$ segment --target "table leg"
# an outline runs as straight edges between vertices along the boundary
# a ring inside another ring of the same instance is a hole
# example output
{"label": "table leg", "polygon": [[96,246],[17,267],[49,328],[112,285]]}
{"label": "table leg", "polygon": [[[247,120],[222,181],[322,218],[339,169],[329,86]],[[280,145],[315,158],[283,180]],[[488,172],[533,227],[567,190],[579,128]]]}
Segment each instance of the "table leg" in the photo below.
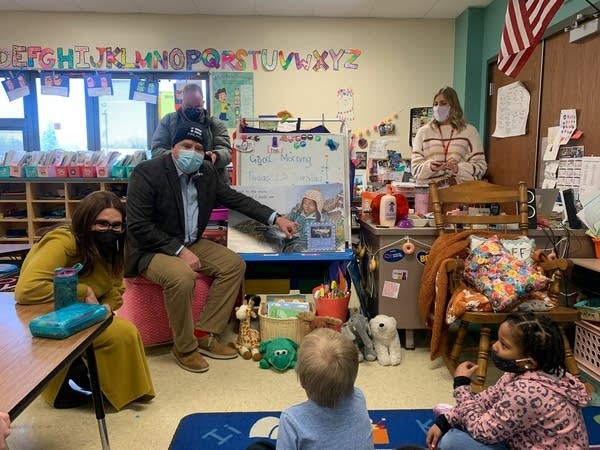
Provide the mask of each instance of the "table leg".
{"label": "table leg", "polygon": [[90,344],[86,350],[87,361],[94,406],[99,429],[102,447],[103,450],[110,450],[108,434],[105,419],[105,415],[102,394],[100,386],[94,349],[93,348],[93,344]]}
{"label": "table leg", "polygon": [[415,348],[414,337],[414,333],[412,329],[405,329],[405,345],[406,349],[414,350]]}

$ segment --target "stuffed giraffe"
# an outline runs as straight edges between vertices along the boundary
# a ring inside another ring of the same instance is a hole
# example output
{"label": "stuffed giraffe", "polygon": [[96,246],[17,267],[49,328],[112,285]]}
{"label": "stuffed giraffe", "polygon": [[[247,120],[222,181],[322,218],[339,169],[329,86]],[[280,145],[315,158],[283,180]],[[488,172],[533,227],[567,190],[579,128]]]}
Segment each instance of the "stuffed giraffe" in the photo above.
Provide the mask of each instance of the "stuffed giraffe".
{"label": "stuffed giraffe", "polygon": [[245,359],[253,359],[254,361],[258,361],[263,357],[259,351],[260,341],[260,336],[259,331],[250,327],[250,322],[251,318],[256,318],[257,316],[253,309],[254,303],[252,299],[244,299],[242,305],[235,308],[236,313],[236,317],[240,322],[238,336],[235,345],[240,355]]}

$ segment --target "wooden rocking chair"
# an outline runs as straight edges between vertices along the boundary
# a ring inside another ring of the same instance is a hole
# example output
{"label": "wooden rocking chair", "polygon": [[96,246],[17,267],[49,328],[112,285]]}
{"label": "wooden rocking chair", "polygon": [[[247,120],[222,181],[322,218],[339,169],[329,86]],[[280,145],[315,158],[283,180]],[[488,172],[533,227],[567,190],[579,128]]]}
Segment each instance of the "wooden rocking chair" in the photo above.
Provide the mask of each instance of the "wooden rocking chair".
{"label": "wooden rocking chair", "polygon": [[[505,235],[514,233],[514,238],[528,233],[527,197],[527,184],[521,181],[516,189],[479,181],[471,181],[440,189],[434,183],[430,184],[430,196],[433,206],[436,228],[439,235],[451,232],[457,232],[459,225],[463,228],[480,228],[491,229],[490,225],[502,227],[497,233]],[[455,340],[444,356],[449,372],[453,374],[459,362],[463,344],[470,323],[481,325],[477,355],[478,368],[471,386],[474,392],[479,392],[485,388],[490,347],[490,336],[492,327],[498,325],[505,320],[509,313],[483,312],[466,312],[460,319],[460,326]],[[579,371],[570,344],[563,328],[579,320],[579,311],[569,307],[560,306],[552,310],[536,313],[549,317],[560,325],[565,348],[565,363],[568,371],[578,377]],[[568,261],[564,259],[555,259],[542,263],[542,267],[548,277],[553,280],[549,288],[549,296],[557,301],[560,293],[560,281],[562,274],[568,267]],[[447,215],[446,210],[450,207],[454,207],[458,204],[479,205],[498,204],[505,213],[501,215]],[[450,294],[465,287],[462,277],[464,266],[463,261],[457,258],[454,264],[447,265]],[[518,230],[509,230],[508,224],[518,224]]]}

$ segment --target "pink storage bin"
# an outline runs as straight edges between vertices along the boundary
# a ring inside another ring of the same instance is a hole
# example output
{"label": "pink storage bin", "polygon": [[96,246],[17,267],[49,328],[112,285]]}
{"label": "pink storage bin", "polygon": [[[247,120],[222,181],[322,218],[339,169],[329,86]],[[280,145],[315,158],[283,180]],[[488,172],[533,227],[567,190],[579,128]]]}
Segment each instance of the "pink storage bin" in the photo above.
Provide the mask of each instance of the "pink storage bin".
{"label": "pink storage bin", "polygon": [[[115,312],[118,316],[126,319],[135,324],[139,331],[145,346],[150,346],[172,342],[172,333],[169,323],[161,287],[141,276],[124,279],[125,291],[123,295],[123,305]],[[194,321],[198,320],[206,302],[208,291],[212,283],[212,278],[197,273],[196,277],[195,292],[192,307]]]}

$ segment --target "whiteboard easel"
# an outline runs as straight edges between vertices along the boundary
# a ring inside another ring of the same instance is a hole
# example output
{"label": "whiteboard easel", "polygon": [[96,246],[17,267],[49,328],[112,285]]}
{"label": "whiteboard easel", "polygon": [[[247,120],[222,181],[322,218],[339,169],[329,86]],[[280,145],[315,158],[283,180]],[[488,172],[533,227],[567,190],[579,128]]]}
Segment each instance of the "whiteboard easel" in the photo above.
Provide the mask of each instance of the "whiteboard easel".
{"label": "whiteboard easel", "polygon": [[[346,248],[350,248],[351,224],[350,217],[349,166],[350,162],[347,133],[336,134],[332,133],[312,133],[304,131],[291,133],[273,131],[268,133],[242,133],[238,132],[234,145],[236,151],[236,174],[237,186],[288,186],[339,183],[343,185],[343,195],[344,233]],[[334,122],[345,123],[336,119]]]}

